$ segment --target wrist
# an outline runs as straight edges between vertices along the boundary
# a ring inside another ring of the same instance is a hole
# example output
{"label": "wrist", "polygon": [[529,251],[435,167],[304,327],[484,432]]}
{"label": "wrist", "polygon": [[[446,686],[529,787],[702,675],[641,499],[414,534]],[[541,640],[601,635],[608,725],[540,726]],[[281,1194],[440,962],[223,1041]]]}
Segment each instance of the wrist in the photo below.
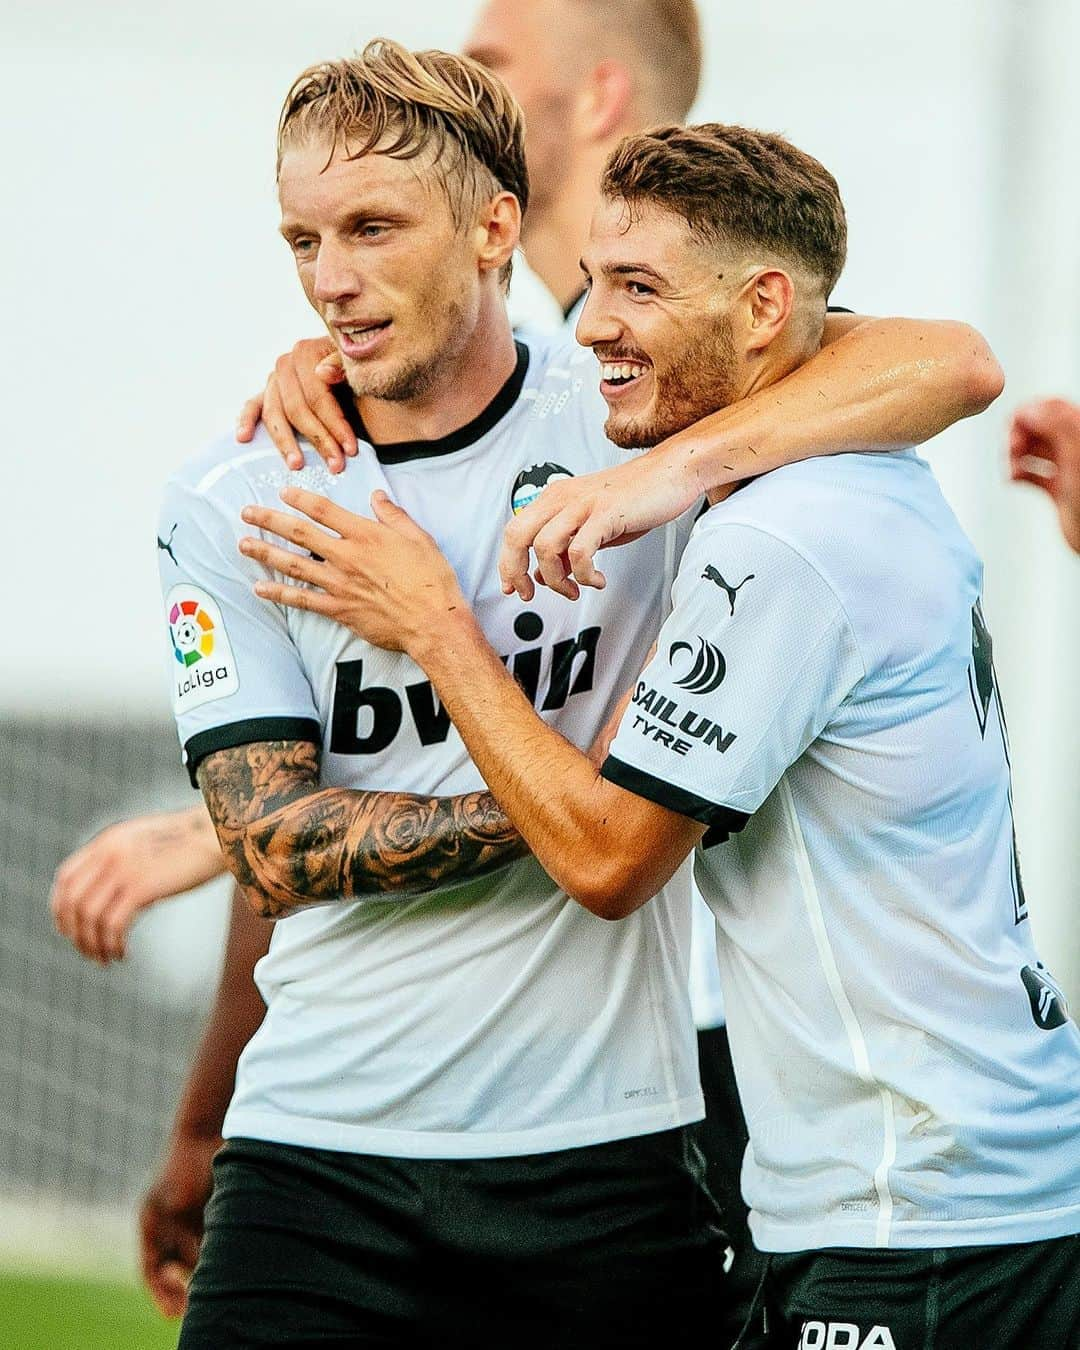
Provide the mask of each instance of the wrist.
{"label": "wrist", "polygon": [[735,459],[732,438],[726,434],[727,410],[709,416],[704,423],[695,424],[672,437],[659,451],[668,459],[667,467],[671,480],[689,505],[715,488],[740,478]]}
{"label": "wrist", "polygon": [[448,661],[452,664],[458,659],[457,654],[476,644],[477,639],[485,641],[475,617],[464,597],[459,595],[431,613],[407,635],[404,648],[407,654],[430,675]]}

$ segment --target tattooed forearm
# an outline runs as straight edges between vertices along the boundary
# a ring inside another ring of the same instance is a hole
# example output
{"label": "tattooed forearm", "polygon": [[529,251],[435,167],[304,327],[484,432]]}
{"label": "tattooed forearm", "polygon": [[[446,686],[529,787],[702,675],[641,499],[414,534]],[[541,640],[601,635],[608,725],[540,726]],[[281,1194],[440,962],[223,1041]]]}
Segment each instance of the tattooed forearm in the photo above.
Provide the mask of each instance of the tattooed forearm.
{"label": "tattooed forearm", "polygon": [[410,794],[318,788],[319,750],[308,742],[264,742],[213,753],[200,764],[197,775],[229,866],[250,904],[267,917],[278,917],[306,904],[376,893],[416,894],[436,889],[447,882],[480,876],[528,853],[526,845],[487,791],[452,797],[427,797]]}

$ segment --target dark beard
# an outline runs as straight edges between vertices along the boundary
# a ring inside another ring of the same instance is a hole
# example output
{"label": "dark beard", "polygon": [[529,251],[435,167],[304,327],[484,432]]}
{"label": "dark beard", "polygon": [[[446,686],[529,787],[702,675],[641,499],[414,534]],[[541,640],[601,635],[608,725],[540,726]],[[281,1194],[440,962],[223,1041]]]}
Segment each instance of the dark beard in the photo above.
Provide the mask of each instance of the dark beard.
{"label": "dark beard", "polygon": [[619,421],[617,413],[610,414],[604,427],[610,441],[622,449],[649,448],[735,401],[737,390],[735,377],[736,356],[730,319],[726,315],[712,323],[700,340],[677,356],[659,376],[654,367],[655,409],[651,416]]}

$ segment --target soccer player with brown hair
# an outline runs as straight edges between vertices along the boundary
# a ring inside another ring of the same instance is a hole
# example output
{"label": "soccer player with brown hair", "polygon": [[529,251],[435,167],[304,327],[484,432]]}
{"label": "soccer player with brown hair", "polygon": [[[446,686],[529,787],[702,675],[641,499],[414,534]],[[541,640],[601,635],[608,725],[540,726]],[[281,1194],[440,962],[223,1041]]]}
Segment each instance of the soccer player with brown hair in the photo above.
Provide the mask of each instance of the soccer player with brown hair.
{"label": "soccer player with brown hair", "polygon": [[[1080,1033],[1032,940],[1013,827],[1008,738],[981,595],[982,565],[920,456],[852,451],[767,471],[734,491],[714,488],[684,552],[659,640],[612,723],[603,754],[585,755],[539,720],[484,638],[452,566],[403,506],[377,494],[372,523],[309,491],[284,491],[288,511],[255,506],[244,516],[260,533],[240,549],[287,579],[256,584],[263,599],[335,621],[424,668],[492,792],[544,866],[589,913],[626,923],[692,853],[697,883],[716,916],[734,1062],[751,1135],[743,1176],[755,1241],[770,1261],[763,1293],[778,1346],[797,1350],[1031,1350],[1077,1343],[1080,1327]],[[577,330],[597,357],[610,439],[626,447],[661,445],[674,433],[778,389],[819,354],[828,297],[844,264],[847,226],[836,182],[819,163],[778,136],[714,124],[661,128],[624,142],[607,166],[584,262],[592,287]],[[624,549],[606,559],[610,585]]]}

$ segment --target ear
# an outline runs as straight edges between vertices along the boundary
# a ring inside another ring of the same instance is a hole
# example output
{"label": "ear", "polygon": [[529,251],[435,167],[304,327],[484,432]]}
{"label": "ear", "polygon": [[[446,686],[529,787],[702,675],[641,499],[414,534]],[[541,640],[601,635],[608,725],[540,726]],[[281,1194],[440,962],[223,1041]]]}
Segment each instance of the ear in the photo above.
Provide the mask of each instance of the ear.
{"label": "ear", "polygon": [[606,141],[622,131],[632,109],[634,90],[634,80],[628,68],[619,61],[607,59],[595,66],[584,78],[577,102],[577,119],[579,133],[585,141]]}
{"label": "ear", "polygon": [[478,261],[482,271],[499,270],[511,259],[520,237],[522,217],[520,203],[513,193],[502,192],[482,207],[475,231]]}
{"label": "ear", "polygon": [[763,351],[781,334],[789,319],[794,305],[795,289],[791,276],[779,269],[767,269],[754,275],[743,290],[747,306],[748,325],[746,346],[748,351]]}

